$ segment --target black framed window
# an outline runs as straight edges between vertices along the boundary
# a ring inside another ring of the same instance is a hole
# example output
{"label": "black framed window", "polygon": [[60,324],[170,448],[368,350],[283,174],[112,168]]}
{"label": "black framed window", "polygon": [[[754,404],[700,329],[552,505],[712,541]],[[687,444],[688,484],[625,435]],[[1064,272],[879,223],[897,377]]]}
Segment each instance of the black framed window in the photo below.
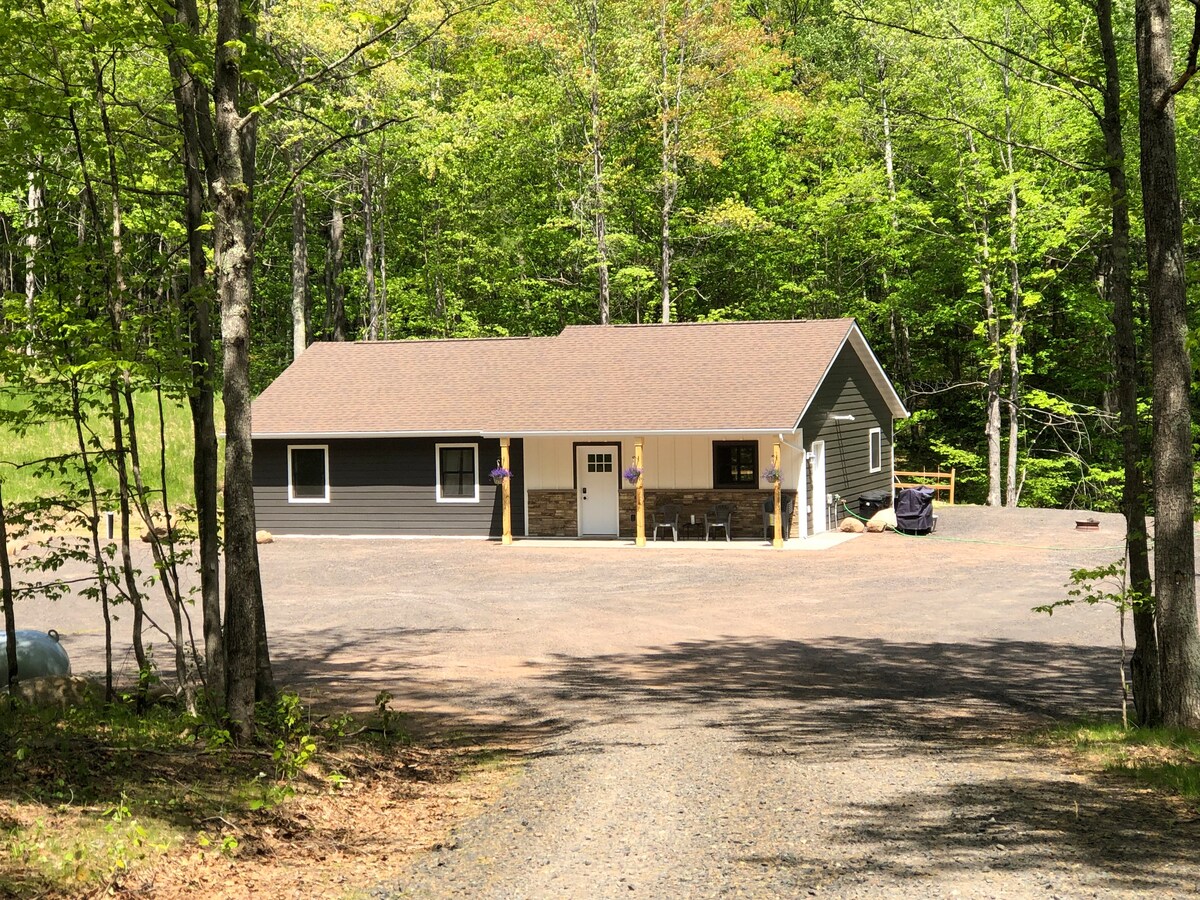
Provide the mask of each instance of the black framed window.
{"label": "black framed window", "polygon": [[324,446],[289,446],[289,500],[293,502],[327,502],[329,498],[328,469],[328,448]]}
{"label": "black framed window", "polygon": [[713,445],[713,488],[757,488],[758,468],[758,442],[715,441]]}
{"label": "black framed window", "polygon": [[438,445],[438,499],[444,501],[478,501],[477,456],[477,445]]}

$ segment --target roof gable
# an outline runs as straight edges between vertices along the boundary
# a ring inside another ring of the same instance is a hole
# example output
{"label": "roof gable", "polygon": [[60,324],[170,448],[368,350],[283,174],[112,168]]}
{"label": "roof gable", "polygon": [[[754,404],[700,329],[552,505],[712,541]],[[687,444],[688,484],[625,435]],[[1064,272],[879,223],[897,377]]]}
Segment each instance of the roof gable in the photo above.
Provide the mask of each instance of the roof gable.
{"label": "roof gable", "polygon": [[859,352],[896,416],[907,414],[852,319],[629,326],[569,326],[556,337],[312,344],[253,404],[254,436],[470,434],[494,435],[725,432],[784,432],[793,431],[836,355],[848,340]]}

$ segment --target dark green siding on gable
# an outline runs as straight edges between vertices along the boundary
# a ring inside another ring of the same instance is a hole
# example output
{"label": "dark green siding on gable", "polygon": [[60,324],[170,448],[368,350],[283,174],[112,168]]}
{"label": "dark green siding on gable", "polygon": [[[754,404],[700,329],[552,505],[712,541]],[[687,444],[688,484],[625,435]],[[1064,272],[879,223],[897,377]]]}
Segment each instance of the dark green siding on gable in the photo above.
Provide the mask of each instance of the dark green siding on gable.
{"label": "dark green siding on gable", "polygon": [[[501,537],[501,492],[488,475],[501,454],[498,439],[443,438],[254,440],[254,491],[258,527],[278,534],[427,535]],[[436,444],[441,443],[478,443],[479,503],[438,503],[436,497]],[[330,502],[326,503],[293,503],[288,500],[287,448],[290,444],[329,445]],[[512,530],[515,536],[524,534],[523,448],[520,439],[513,439],[510,454],[512,472]]]}
{"label": "dark green siding on gable", "polygon": [[[810,448],[813,441],[825,440],[826,493],[839,495],[857,513],[857,498],[864,494],[890,491],[892,482],[892,414],[885,400],[855,350],[847,343],[839,353],[801,422],[805,447]],[[881,471],[870,473],[868,434],[873,427],[881,428]],[[832,530],[846,513],[840,504],[828,525]],[[831,418],[835,415],[854,415],[854,422],[838,422]],[[811,502],[820,502],[822,498],[811,498]]]}

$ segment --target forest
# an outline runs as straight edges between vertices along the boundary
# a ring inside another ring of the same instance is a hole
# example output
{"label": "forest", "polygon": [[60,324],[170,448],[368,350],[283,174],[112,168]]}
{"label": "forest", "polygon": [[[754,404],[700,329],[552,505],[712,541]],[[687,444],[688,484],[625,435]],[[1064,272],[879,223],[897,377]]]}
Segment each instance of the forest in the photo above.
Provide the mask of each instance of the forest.
{"label": "forest", "polygon": [[[882,0],[501,0],[473,3],[426,0],[199,2],[195,0],[4,0],[0,84],[5,126],[0,157],[0,382],[9,449],[53,419],[74,421],[73,448],[36,460],[48,492],[16,498],[25,522],[53,507],[72,511],[94,539],[77,551],[101,561],[99,468],[112,469],[121,521],[173,514],[166,487],[146,483],[141,459],[166,458],[166,445],[138,440],[147,415],[186,405],[193,419],[194,518],[200,539],[206,668],[230,683],[205,685],[240,723],[271,685],[257,569],[249,473],[249,400],[313,341],[552,334],[569,324],[856,317],[913,415],[897,427],[897,456],[907,469],[956,467],[963,501],[1124,511],[1150,503],[1151,347],[1164,334],[1162,371],[1180,383],[1161,419],[1175,430],[1170,483],[1188,495],[1176,511],[1190,521],[1196,478],[1195,286],[1197,239],[1191,198],[1200,190],[1194,75],[1200,34],[1181,5],[1178,32],[1138,29],[1133,6],[1101,0],[992,0],[912,5]],[[228,589],[223,633],[216,578],[220,512]],[[1165,284],[1176,291],[1172,319],[1155,319],[1154,292]],[[223,509],[217,510],[217,430],[226,433]],[[1146,151],[1169,151],[1172,184],[1158,181]],[[137,594],[113,566],[96,588]],[[1146,2],[1140,15],[1170,25],[1170,4]],[[184,604],[178,579],[163,578],[173,610]],[[177,666],[185,671],[183,618],[176,614]],[[159,566],[169,571],[176,553],[164,540]],[[214,397],[224,399],[224,429],[214,419]]]}

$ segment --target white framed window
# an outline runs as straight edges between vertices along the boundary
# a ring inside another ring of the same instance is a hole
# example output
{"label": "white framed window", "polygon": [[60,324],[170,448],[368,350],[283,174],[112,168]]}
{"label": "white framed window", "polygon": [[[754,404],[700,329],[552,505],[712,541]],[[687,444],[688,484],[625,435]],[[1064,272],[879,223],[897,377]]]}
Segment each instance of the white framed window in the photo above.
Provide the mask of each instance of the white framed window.
{"label": "white framed window", "polygon": [[329,460],[328,445],[288,445],[288,500],[293,503],[328,503],[330,498]]}
{"label": "white framed window", "polygon": [[470,443],[438,443],[435,450],[436,466],[436,501],[442,503],[479,503],[478,452],[478,445]]}
{"label": "white framed window", "polygon": [[868,435],[869,471],[873,473],[881,471],[882,467],[882,451],[881,430],[878,426],[869,430]]}

